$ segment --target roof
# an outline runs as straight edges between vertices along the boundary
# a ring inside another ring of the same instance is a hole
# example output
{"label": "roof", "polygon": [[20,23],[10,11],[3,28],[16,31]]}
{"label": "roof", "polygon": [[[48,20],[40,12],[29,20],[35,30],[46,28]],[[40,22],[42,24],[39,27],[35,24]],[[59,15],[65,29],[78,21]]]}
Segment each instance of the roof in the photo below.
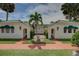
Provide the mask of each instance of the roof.
{"label": "roof", "polygon": [[63,22],[79,22],[79,20],[59,20],[55,22],[51,22],[52,25],[52,23]]}
{"label": "roof", "polygon": [[79,20],[74,20],[76,21],[70,20],[72,21],[66,20],[59,20],[55,22],[49,24],[49,26],[54,26],[55,24],[59,24],[57,25],[62,24],[64,25],[65,24],[75,24],[73,23],[78,24],[79,24]]}
{"label": "roof", "polygon": [[9,21],[4,20],[0,20],[0,22],[23,22],[20,20],[7,20]]}
{"label": "roof", "polygon": [[0,20],[0,24],[2,22],[3,23],[10,22],[21,23],[25,25],[28,25],[29,27],[29,23],[24,21],[18,20],[7,20],[9,21],[4,20]]}
{"label": "roof", "polygon": [[68,20],[68,22],[79,22],[79,20]]}

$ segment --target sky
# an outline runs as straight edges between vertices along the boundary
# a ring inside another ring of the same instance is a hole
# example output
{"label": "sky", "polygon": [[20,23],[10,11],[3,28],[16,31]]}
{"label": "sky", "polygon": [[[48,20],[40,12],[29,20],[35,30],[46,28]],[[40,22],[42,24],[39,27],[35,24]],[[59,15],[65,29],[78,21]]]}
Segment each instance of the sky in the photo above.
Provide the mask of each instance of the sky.
{"label": "sky", "polygon": [[[63,14],[61,10],[61,5],[63,4],[57,3],[48,3],[50,4],[46,3],[16,3],[15,5],[15,9],[13,13],[9,13],[9,20],[16,20],[29,21],[30,17],[29,16],[35,12],[37,12],[41,14],[43,19],[43,23],[48,24],[52,21],[63,20],[65,20],[65,16]],[[6,16],[6,12],[1,10],[0,8],[0,19],[5,20]]]}

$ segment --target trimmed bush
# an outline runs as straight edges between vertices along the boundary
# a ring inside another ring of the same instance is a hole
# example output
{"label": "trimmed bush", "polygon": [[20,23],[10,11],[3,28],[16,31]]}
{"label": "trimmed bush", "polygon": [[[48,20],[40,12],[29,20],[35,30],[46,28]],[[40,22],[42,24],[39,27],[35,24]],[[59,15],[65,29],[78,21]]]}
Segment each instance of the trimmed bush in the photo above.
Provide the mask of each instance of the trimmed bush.
{"label": "trimmed bush", "polygon": [[70,38],[65,38],[61,39],[57,39],[60,41],[70,41],[72,39]]}
{"label": "trimmed bush", "polygon": [[20,41],[22,39],[12,38],[0,38],[0,41]]}
{"label": "trimmed bush", "polygon": [[79,31],[77,32],[73,35],[71,40],[72,44],[79,46]]}
{"label": "trimmed bush", "polygon": [[48,32],[44,32],[44,34],[46,37],[47,40],[48,38]]}
{"label": "trimmed bush", "polygon": [[35,34],[34,31],[31,31],[30,33],[30,37],[32,40]]}

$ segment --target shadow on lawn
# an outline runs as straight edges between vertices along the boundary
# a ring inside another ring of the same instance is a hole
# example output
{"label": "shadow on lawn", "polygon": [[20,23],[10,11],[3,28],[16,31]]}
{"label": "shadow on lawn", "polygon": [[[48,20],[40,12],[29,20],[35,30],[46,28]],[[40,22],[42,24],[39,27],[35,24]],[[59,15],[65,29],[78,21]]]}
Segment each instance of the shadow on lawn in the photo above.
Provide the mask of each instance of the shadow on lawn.
{"label": "shadow on lawn", "polygon": [[44,42],[36,42],[32,41],[33,44],[28,46],[29,48],[33,49],[37,47],[38,49],[42,49],[41,45],[42,46],[45,46],[47,44]]}

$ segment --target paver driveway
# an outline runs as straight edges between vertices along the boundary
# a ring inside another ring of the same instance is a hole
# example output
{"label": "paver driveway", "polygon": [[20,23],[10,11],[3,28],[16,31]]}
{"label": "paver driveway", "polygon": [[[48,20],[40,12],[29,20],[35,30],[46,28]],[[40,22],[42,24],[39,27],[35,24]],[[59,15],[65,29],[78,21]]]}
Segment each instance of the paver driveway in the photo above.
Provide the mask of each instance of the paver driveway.
{"label": "paver driveway", "polygon": [[79,50],[79,48],[78,47],[74,47],[73,45],[73,48],[71,44],[66,44],[62,43],[59,41],[55,41],[54,40],[55,44],[21,44],[25,41],[20,41],[16,42],[16,44],[0,44],[0,49],[66,49]]}

